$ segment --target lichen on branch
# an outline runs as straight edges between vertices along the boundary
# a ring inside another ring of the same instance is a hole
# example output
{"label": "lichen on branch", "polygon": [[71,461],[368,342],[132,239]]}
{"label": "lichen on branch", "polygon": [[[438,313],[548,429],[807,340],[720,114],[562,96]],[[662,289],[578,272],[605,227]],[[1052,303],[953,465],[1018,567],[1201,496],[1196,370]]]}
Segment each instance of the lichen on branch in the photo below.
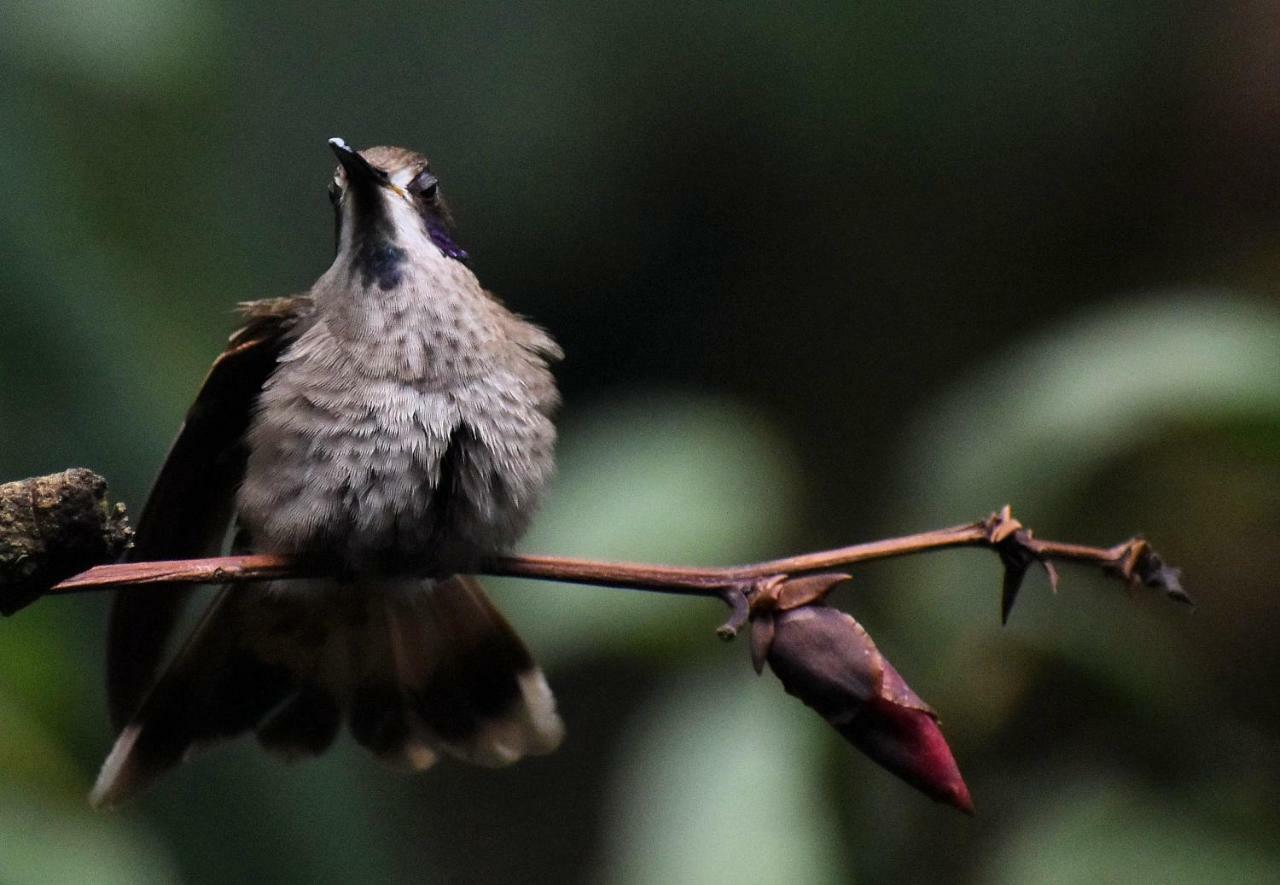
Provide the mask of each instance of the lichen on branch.
{"label": "lichen on branch", "polygon": [[95,565],[115,561],[127,547],[131,536],[123,505],[108,502],[106,480],[90,470],[77,468],[50,475],[0,484],[0,614],[9,615],[36,600],[58,582]]}

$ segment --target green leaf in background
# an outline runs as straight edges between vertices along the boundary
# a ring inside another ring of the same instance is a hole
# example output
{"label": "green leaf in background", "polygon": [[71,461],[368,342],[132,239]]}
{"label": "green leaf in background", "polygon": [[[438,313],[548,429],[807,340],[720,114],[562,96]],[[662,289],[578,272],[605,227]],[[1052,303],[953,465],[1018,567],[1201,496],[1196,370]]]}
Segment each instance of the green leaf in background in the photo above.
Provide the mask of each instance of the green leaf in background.
{"label": "green leaf in background", "polygon": [[923,525],[977,515],[1005,503],[1031,502],[1047,508],[1054,498],[1077,485],[1100,463],[1158,431],[1182,421],[1208,421],[1258,417],[1280,420],[1280,311],[1272,304],[1228,292],[1183,290],[1129,297],[1079,316],[1044,333],[1018,341],[1012,351],[996,355],[985,369],[960,381],[921,411],[903,456],[903,483],[912,519]]}
{"label": "green leaf in background", "polygon": [[1197,808],[1170,809],[1165,799],[1122,782],[1084,777],[1056,791],[1046,802],[1012,827],[1006,844],[996,851],[980,880],[997,885],[1087,885],[1134,882],[1189,885],[1218,882],[1239,885],[1280,881],[1280,852],[1260,850],[1251,838],[1220,829],[1197,814]]}
{"label": "green leaf in background", "polygon": [[0,786],[0,790],[21,789],[24,785],[47,795],[76,800],[83,798],[83,775],[68,748],[63,742],[63,734],[45,725],[25,706],[16,702],[0,685],[0,722],[3,726],[0,736]]}
{"label": "green leaf in background", "polygon": [[[212,354],[197,354],[146,305],[144,294],[154,297],[157,281],[129,261],[93,223],[89,197],[68,175],[72,153],[49,119],[43,97],[33,90],[0,102],[0,156],[25,173],[10,180],[5,197],[9,212],[0,213],[0,243],[21,243],[4,261],[3,324],[28,349],[0,348],[0,465],[8,478],[89,463],[107,475],[117,496],[132,491],[140,498],[156,466],[139,460],[144,443],[151,443],[158,457],[190,398]],[[164,356],[172,349],[190,369],[185,391],[173,382],[178,373]]]}
{"label": "green leaf in background", "polygon": [[211,64],[220,29],[217,5],[201,0],[97,0],[91,3],[78,3],[71,0],[17,0],[5,4],[0,20],[0,50],[29,68],[46,76],[54,73],[117,95],[132,97],[172,93],[176,88],[201,84],[200,72]]}
{"label": "green leaf in background", "polygon": [[[728,401],[694,394],[650,392],[588,410],[562,428],[559,476],[522,549],[533,552],[682,564],[730,564],[779,550],[795,514],[795,475],[790,453],[782,435],[761,418]],[[628,650],[673,650],[667,638],[675,625],[702,626],[709,641],[724,612],[718,603],[641,593],[492,580],[502,590],[500,603],[544,661],[558,665],[592,653],[626,654]]]}
{"label": "green leaf in background", "polygon": [[158,843],[121,818],[106,819],[75,800],[67,802],[5,790],[0,792],[0,833],[4,834],[0,863],[0,882],[4,885],[49,885],[53,883],[91,882],[96,885],[173,885],[181,880]]}
{"label": "green leaf in background", "polygon": [[[921,410],[903,454],[897,526],[922,528],[974,519],[1005,503],[1045,538],[1058,534],[1041,521],[1088,484],[1104,463],[1180,424],[1263,419],[1280,423],[1280,312],[1268,303],[1222,292],[1181,290],[1126,298],[1024,340]],[[929,646],[934,673],[963,672],[967,662],[1024,641],[1043,653],[1053,648],[1114,687],[1150,702],[1182,703],[1197,673],[1184,670],[1181,685],[1168,677],[1180,667],[1176,625],[1123,604],[1116,592],[1090,605],[1105,607],[1106,616],[1066,617],[1051,608],[1042,579],[1034,579],[1020,599],[1008,631],[1000,631],[996,613],[998,570],[991,564],[965,565],[954,554],[905,562],[893,577],[916,592],[894,594],[889,603],[896,616],[913,623],[906,641]],[[1063,594],[1074,594],[1101,581],[1066,569]],[[956,687],[977,704],[985,686]],[[1123,539],[1079,537],[1083,541],[1110,543]]]}
{"label": "green leaf in background", "polygon": [[744,649],[737,649],[732,664],[689,666],[680,674],[680,686],[636,710],[631,740],[622,748],[611,808],[606,810],[606,849],[599,880],[634,885],[773,883],[791,882],[818,885],[849,882],[838,831],[829,815],[819,767],[827,726],[783,695],[773,678],[758,679],[751,673]]}

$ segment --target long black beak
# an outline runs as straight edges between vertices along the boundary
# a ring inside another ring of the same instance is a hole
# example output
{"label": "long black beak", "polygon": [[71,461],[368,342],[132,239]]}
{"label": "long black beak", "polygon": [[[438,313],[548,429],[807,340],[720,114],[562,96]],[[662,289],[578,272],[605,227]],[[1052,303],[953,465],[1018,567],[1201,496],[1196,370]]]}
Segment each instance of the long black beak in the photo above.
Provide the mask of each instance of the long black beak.
{"label": "long black beak", "polygon": [[349,181],[353,182],[364,181],[369,182],[384,183],[389,179],[384,171],[375,168],[341,138],[336,137],[329,139],[328,143],[347,174]]}

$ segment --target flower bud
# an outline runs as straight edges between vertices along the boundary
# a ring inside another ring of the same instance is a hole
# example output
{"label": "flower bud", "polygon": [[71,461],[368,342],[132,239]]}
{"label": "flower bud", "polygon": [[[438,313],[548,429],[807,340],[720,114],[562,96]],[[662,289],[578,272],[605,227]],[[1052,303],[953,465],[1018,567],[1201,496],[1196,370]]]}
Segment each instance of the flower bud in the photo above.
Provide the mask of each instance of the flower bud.
{"label": "flower bud", "polygon": [[767,638],[757,646],[787,691],[818,712],[851,743],[883,767],[935,799],[972,815],[972,801],[950,750],[938,726],[936,713],[916,695],[882,655],[864,628],[848,614],[820,603],[782,611],[764,611],[753,618],[752,629]]}

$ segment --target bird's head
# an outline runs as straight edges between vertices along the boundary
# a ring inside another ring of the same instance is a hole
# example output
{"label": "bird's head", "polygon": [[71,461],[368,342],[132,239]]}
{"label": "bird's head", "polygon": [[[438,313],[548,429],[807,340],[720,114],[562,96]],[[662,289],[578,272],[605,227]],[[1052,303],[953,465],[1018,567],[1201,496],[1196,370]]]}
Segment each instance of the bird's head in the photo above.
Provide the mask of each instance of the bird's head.
{"label": "bird's head", "polygon": [[453,240],[453,221],[441,194],[438,180],[423,155],[405,148],[380,146],[356,152],[342,138],[331,138],[329,144],[339,161],[329,191],[336,219],[335,241],[339,260],[347,259],[366,279],[366,285],[376,282],[382,289],[393,288],[399,282],[399,268],[407,250],[433,245],[446,257],[462,261],[468,256]]}

